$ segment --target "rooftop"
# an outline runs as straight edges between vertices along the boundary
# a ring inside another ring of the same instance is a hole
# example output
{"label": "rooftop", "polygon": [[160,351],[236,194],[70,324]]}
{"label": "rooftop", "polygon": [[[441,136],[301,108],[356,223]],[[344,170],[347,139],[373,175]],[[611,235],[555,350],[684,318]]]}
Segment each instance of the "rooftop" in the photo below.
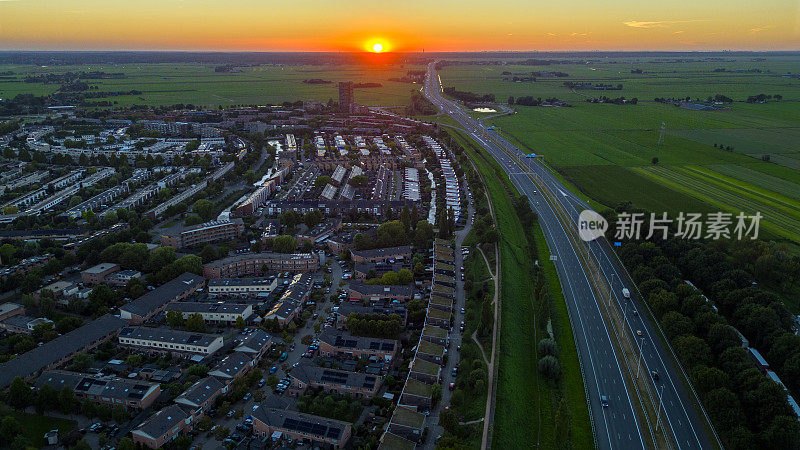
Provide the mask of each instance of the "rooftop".
{"label": "rooftop", "polygon": [[425,418],[424,414],[418,412],[409,407],[401,406],[397,406],[391,419],[391,423],[413,428],[420,429],[423,427]]}
{"label": "rooftop", "polygon": [[119,332],[119,336],[134,339],[183,344],[188,345],[207,347],[217,339],[222,337],[222,335],[199,333],[178,330],[174,330],[167,328],[153,328],[139,326],[141,327],[125,327]]}
{"label": "rooftop", "polygon": [[205,280],[203,277],[187,272],[132,301],[119,309],[122,311],[126,311],[134,315],[145,316],[151,313],[167,303],[177,298],[178,296],[192,292],[201,285]]}
{"label": "rooftop", "polygon": [[419,358],[415,358],[412,367],[411,371],[414,372],[425,374],[433,376],[438,376],[441,368],[438,364],[433,363]]}

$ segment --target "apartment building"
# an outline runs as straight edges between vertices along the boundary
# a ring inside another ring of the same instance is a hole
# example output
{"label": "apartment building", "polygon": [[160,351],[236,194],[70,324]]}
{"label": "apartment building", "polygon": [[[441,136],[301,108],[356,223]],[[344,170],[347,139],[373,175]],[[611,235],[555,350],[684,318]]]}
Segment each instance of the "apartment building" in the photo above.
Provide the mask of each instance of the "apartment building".
{"label": "apartment building", "polygon": [[310,388],[321,388],[330,392],[351,394],[356,397],[371,398],[376,394],[381,384],[379,376],[369,374],[324,368],[311,363],[302,363],[291,371],[289,376],[291,381],[288,390],[291,394],[300,395]]}
{"label": "apartment building", "polygon": [[207,323],[226,325],[233,326],[239,318],[246,322],[253,314],[253,310],[252,305],[247,304],[227,303],[199,302],[173,302],[168,304],[166,309],[180,312],[184,320],[193,314],[200,314]]}
{"label": "apartment building", "polygon": [[135,444],[139,444],[152,449],[158,449],[162,447],[190,429],[193,421],[191,416],[177,405],[169,405],[152,415],[137,427],[131,431],[132,438]]}
{"label": "apartment building", "polygon": [[147,351],[182,353],[191,353],[205,355],[211,355],[223,346],[223,336],[201,333],[195,333],[164,328],[141,327],[126,327],[120,330],[118,337],[119,344],[136,348]]}
{"label": "apartment building", "polygon": [[120,270],[120,265],[113,263],[103,262],[81,272],[81,279],[84,284],[95,285],[102,283],[107,275],[111,274]]}
{"label": "apartment building", "polygon": [[259,294],[267,294],[273,292],[276,288],[278,284],[278,279],[274,277],[270,278],[226,278],[212,279],[208,281],[208,292],[210,297],[218,297],[222,296],[231,297],[246,297],[255,296]]}
{"label": "apartment building", "polygon": [[312,272],[319,269],[319,256],[313,253],[304,253],[284,254],[268,252],[237,255],[214,261],[203,266],[204,276],[209,279],[254,276],[259,276],[268,271],[285,272]]}
{"label": "apartment building", "polygon": [[350,423],[345,422],[299,412],[274,408],[260,407],[253,412],[253,434],[262,438],[272,436],[282,436],[312,447],[328,447],[343,448],[351,438],[352,428]]}
{"label": "apartment building", "polygon": [[319,351],[322,356],[343,356],[355,358],[359,358],[362,356],[373,356],[386,361],[392,360],[398,351],[399,345],[398,341],[389,339],[358,337],[344,331],[334,330],[328,327],[320,336]]}
{"label": "apartment building", "polygon": [[181,231],[174,234],[165,234],[161,236],[161,241],[162,245],[177,248],[192,247],[214,242],[227,241],[238,238],[244,231],[244,224],[241,218],[233,218],[235,219],[212,221],[185,228]]}

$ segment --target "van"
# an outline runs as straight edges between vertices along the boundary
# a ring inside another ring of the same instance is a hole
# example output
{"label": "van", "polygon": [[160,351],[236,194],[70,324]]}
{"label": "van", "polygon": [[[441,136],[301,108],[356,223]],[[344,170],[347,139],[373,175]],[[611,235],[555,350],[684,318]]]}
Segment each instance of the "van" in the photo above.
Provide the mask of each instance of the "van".
{"label": "van", "polygon": [[622,290],[622,294],[624,298],[629,299],[630,297],[630,292],[627,288],[623,288]]}

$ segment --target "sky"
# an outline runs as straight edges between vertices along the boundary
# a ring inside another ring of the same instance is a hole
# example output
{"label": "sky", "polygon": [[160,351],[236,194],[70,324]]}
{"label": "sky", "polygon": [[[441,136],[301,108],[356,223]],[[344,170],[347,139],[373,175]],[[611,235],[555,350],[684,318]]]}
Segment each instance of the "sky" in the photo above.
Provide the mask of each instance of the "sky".
{"label": "sky", "polygon": [[379,41],[387,51],[471,51],[654,50],[800,50],[800,0],[663,0],[659,2],[643,0],[499,0],[282,0],[0,0],[0,50],[178,50],[251,51],[366,51]]}

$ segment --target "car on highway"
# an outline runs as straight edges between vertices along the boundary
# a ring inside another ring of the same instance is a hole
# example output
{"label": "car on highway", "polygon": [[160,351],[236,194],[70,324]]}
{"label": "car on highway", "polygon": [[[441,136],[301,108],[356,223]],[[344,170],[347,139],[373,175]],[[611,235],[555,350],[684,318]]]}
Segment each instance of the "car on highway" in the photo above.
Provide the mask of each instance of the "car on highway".
{"label": "car on highway", "polygon": [[637,337],[638,336],[642,336],[643,332],[642,334],[642,330],[636,330]]}
{"label": "car on highway", "polygon": [[466,314],[466,309],[462,307],[461,310],[461,314]]}
{"label": "car on highway", "polygon": [[659,381],[660,377],[658,372],[656,370],[652,370],[651,373],[651,377],[652,377],[654,381]]}
{"label": "car on highway", "polygon": [[600,398],[601,406],[604,407],[604,408],[609,406],[608,397],[605,395],[601,395]]}
{"label": "car on highway", "polygon": [[452,383],[452,381],[449,385],[449,390],[452,391],[455,389],[455,383]]}
{"label": "car on highway", "polygon": [[458,369],[456,368],[458,367],[455,367],[453,368],[451,373],[453,377],[457,376]]}

